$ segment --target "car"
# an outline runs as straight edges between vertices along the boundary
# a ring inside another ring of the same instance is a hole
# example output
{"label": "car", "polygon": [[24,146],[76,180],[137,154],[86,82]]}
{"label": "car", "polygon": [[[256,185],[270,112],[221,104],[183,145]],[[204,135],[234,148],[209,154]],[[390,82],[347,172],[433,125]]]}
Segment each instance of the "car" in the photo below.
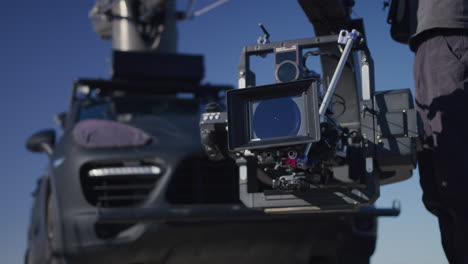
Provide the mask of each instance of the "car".
{"label": "car", "polygon": [[262,211],[247,208],[239,201],[239,177],[238,168],[233,160],[210,161],[203,150],[200,140],[199,121],[201,112],[206,102],[216,100],[222,104],[222,94],[229,86],[200,85],[201,76],[192,80],[170,79],[81,79],[74,82],[69,110],[57,116],[61,127],[61,134],[57,141],[54,129],[44,130],[32,135],[26,142],[27,150],[48,154],[48,167],[37,182],[31,214],[25,263],[215,263],[368,263],[375,247],[377,223],[375,216],[330,214],[324,215],[266,214]]}

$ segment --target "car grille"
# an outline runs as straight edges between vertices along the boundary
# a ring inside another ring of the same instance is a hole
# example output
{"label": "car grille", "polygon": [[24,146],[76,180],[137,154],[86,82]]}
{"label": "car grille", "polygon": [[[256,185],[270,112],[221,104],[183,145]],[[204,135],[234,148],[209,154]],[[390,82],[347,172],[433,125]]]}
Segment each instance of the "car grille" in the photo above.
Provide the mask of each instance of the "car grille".
{"label": "car grille", "polygon": [[190,156],[180,162],[171,178],[167,191],[166,196],[168,202],[174,204],[207,204],[240,203],[239,198],[238,168],[233,160],[229,160],[218,162],[212,162],[205,155],[199,154]]}
{"label": "car grille", "polygon": [[144,202],[148,197],[150,193],[154,188],[156,183],[162,172],[159,165],[137,162],[125,163],[127,162],[118,162],[120,163],[94,164],[87,164],[81,168],[81,179],[84,193],[86,198],[89,203],[95,206],[106,207],[130,207],[137,206]]}

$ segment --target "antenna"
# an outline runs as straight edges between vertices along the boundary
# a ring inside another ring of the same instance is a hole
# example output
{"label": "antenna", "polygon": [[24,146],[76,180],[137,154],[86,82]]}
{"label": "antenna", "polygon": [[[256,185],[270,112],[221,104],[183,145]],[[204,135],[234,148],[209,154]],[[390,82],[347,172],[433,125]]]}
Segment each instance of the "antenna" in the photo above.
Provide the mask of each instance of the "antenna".
{"label": "antenna", "polygon": [[259,23],[259,26],[264,34],[264,35],[259,37],[257,41],[257,43],[263,45],[269,43],[270,34],[269,33],[263,25],[264,24]]}
{"label": "antenna", "polygon": [[[218,7],[223,4],[227,3],[230,0],[219,0],[199,10],[192,13],[191,11],[188,16],[190,18],[191,18],[200,16]],[[192,0],[191,7],[192,11],[195,4],[196,0]]]}

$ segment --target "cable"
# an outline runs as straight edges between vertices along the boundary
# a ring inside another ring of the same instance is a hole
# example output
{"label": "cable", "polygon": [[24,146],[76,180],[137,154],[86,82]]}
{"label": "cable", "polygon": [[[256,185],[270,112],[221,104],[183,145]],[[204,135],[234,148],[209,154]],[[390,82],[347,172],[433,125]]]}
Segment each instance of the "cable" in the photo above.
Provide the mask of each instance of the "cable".
{"label": "cable", "polygon": [[345,99],[342,96],[335,94],[334,93],[333,97],[336,97],[340,99],[341,101],[342,102],[338,101],[333,102],[339,104],[343,106],[343,110],[339,114],[335,114],[335,117],[338,118],[343,115],[346,111],[346,103]]}

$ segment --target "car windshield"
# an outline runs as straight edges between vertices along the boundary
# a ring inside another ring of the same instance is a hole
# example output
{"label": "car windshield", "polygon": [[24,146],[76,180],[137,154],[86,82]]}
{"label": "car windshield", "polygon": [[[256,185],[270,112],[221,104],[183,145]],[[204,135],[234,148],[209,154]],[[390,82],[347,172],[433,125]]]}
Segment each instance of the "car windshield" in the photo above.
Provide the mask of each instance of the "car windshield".
{"label": "car windshield", "polygon": [[112,120],[124,122],[129,121],[136,117],[147,116],[160,116],[174,114],[193,114],[198,113],[199,106],[196,100],[171,97],[138,96],[138,97],[115,98],[106,100],[86,100],[81,103],[78,117],[78,121],[89,119],[99,119]]}

